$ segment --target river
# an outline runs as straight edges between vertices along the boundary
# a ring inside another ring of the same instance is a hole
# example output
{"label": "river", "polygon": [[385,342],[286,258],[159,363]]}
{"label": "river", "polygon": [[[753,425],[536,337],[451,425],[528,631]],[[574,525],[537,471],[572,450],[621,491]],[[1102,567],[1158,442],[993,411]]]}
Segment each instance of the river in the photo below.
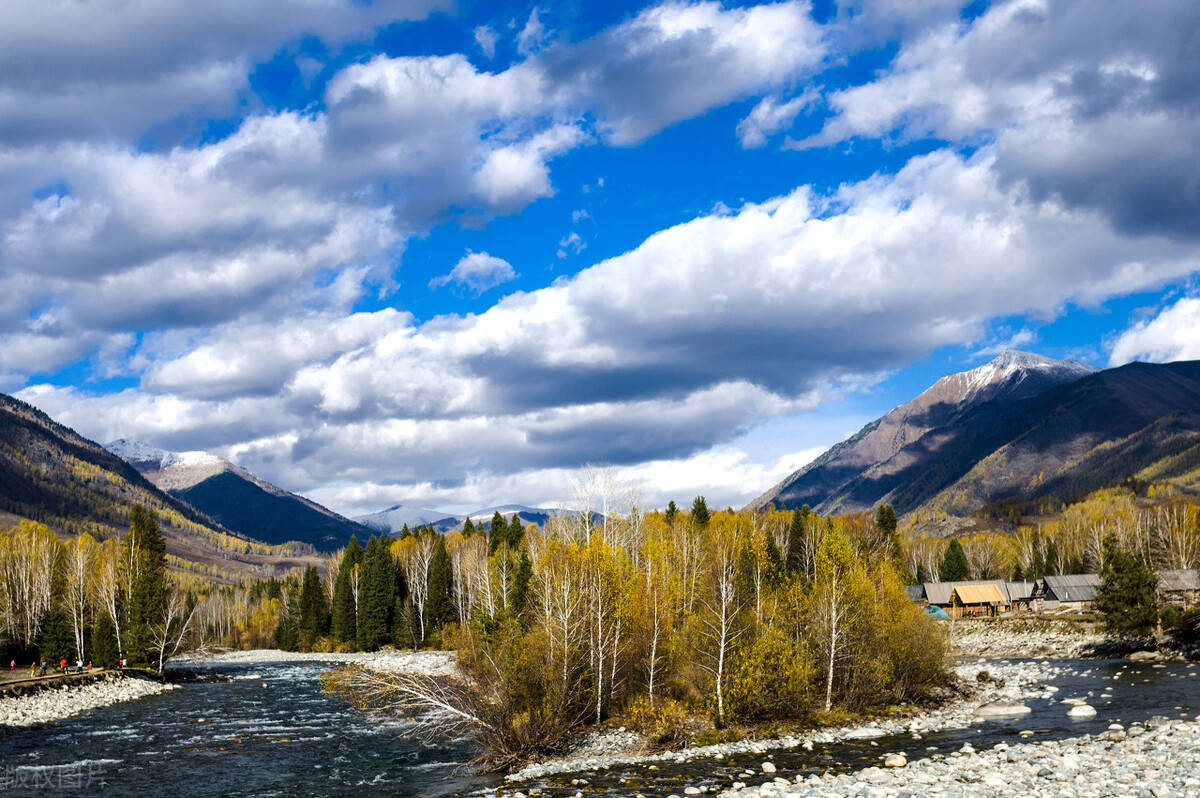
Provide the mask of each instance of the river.
{"label": "river", "polygon": [[[60,794],[106,794],[180,796],[330,796],[380,794],[399,796],[459,796],[487,794],[501,782],[498,778],[474,775],[464,767],[472,752],[464,741],[446,741],[430,749],[406,738],[404,724],[358,714],[320,690],[321,663],[292,663],[218,666],[234,681],[186,683],[173,691],[84,713],[46,726],[0,733],[0,793],[9,796]],[[812,752],[790,748],[769,753],[782,772],[848,771],[879,763],[882,753],[904,750],[910,759],[952,752],[968,741],[978,748],[1017,740],[1021,731],[1032,730],[1036,741],[1098,733],[1114,722],[1128,724],[1158,715],[1192,718],[1200,711],[1200,671],[1195,664],[1112,661],[1070,661],[1068,671],[1050,682],[1060,689],[1053,698],[1030,700],[1031,714],[1009,719],[981,721],[966,729],[927,733],[920,741],[906,735],[814,746]],[[747,779],[767,755],[744,755],[657,765],[656,769],[633,765],[562,775],[521,786],[542,788],[546,796],[574,795],[586,779],[588,794],[614,796],[680,794],[683,784],[725,786],[737,778],[752,783],[771,780],[760,772]],[[1095,719],[1068,719],[1062,699],[1083,696],[1099,711]]]}

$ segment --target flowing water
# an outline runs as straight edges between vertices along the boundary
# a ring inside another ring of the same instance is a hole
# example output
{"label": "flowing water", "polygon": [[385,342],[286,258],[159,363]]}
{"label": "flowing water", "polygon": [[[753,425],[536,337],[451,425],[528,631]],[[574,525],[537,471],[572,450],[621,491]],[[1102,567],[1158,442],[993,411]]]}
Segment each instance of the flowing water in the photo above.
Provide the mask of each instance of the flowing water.
{"label": "flowing water", "polygon": [[321,693],[318,676],[327,666],[312,662],[218,666],[215,671],[235,677],[231,682],[188,682],[169,692],[94,710],[38,728],[0,732],[0,796],[60,794],[199,797],[204,796],[440,796],[480,790],[497,780],[473,776],[464,766],[472,754],[464,742],[448,741],[432,749],[405,738],[405,725],[359,714],[338,699]]}
{"label": "flowing water", "polygon": [[[488,794],[500,785],[498,778],[473,775],[464,766],[473,753],[464,741],[447,741],[430,749],[405,737],[405,725],[358,714],[336,699],[322,694],[317,676],[326,667],[315,662],[220,666],[218,670],[236,678],[229,682],[186,683],[169,692],[92,711],[38,728],[0,732],[0,794],[11,796],[58,794],[199,796],[338,796],[345,795],[436,796]],[[904,751],[910,759],[953,753],[967,741],[980,749],[1002,742],[1021,742],[1020,731],[1034,730],[1034,741],[1102,732],[1111,722],[1132,723],[1158,715],[1193,718],[1200,710],[1200,669],[1196,665],[1136,663],[1121,661],[1074,661],[1069,673],[1049,682],[1060,688],[1054,698],[1028,700],[1032,713],[1008,719],[980,721],[965,729],[929,733],[918,740],[906,735],[814,746],[814,750],[784,749],[767,752],[782,773],[854,770],[878,763],[887,752]],[[755,784],[772,779],[759,769],[767,754],[743,754],[687,762],[621,766],[552,777],[520,787],[542,787],[546,796],[573,795],[582,788],[590,795],[629,796],[639,792],[651,797],[680,793],[686,784],[726,786],[736,779]],[[1095,719],[1068,719],[1063,698],[1083,697],[1099,711]]]}

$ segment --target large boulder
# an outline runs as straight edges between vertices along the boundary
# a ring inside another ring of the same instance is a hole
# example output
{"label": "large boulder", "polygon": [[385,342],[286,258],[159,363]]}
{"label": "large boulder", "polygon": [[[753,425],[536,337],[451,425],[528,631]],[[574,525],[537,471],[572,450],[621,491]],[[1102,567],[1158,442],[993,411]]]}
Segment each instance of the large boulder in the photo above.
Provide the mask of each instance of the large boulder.
{"label": "large boulder", "polygon": [[974,715],[978,717],[1006,717],[1026,714],[1031,712],[1030,707],[1019,702],[1006,700],[997,700],[982,705],[974,710]]}

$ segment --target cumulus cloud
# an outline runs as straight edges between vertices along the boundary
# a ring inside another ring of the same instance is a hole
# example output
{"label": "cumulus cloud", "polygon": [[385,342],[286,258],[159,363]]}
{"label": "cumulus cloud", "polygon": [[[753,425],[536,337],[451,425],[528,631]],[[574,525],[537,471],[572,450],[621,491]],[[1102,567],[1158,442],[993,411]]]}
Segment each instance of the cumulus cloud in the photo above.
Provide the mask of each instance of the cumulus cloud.
{"label": "cumulus cloud", "polygon": [[[541,290],[511,294],[483,313],[438,318],[419,325],[398,312],[358,316],[326,339],[285,332],[286,346],[270,343],[266,329],[229,332],[148,369],[141,391],[95,399],[75,389],[36,387],[21,394],[90,433],[106,438],[131,434],[127,424],[194,447],[223,447],[250,468],[298,489],[359,482],[461,489],[473,474],[492,478],[574,467],[587,460],[633,467],[648,462],[697,458],[766,420],[812,409],[936,348],[983,339],[989,319],[1027,312],[1052,315],[1067,302],[1091,304],[1178,277],[1194,268],[1194,251],[1187,245],[1125,238],[1095,212],[1032,198],[1024,187],[1007,185],[995,171],[995,154],[986,148],[968,158],[946,150],[915,159],[898,173],[846,185],[827,197],[806,188],[729,213],[708,215],[654,234],[636,248]],[[273,358],[289,364],[285,369],[254,376],[248,364]],[[314,317],[313,331],[328,323]]]}
{"label": "cumulus cloud", "polygon": [[1156,362],[1165,362],[1200,359],[1200,298],[1187,297],[1178,300],[1152,318],[1138,322],[1120,334],[1112,344],[1109,362],[1111,366],[1118,366],[1136,360]]}
{"label": "cumulus cloud", "polygon": [[1024,182],[1037,197],[1050,197],[1103,211],[1121,230],[1134,234],[1200,235],[1200,89],[1195,79],[1195,32],[1200,26],[1200,5],[1168,1],[1149,6],[1120,5],[1096,0],[1011,0],[996,4],[971,22],[955,19],[913,35],[901,48],[893,63],[872,81],[832,93],[827,99],[833,114],[821,132],[792,146],[821,147],[854,137],[914,139],[929,136],[964,143],[996,142],[997,168],[1008,180]]}
{"label": "cumulus cloud", "polygon": [[486,25],[480,25],[475,28],[473,32],[473,36],[480,49],[484,56],[490,60],[495,57],[495,47],[499,40],[499,36],[493,29]]}
{"label": "cumulus cloud", "polygon": [[485,252],[476,252],[468,251],[457,263],[449,274],[433,279],[429,285],[434,288],[446,285],[452,282],[468,288],[477,295],[516,278],[517,274],[509,262]]}
{"label": "cumulus cloud", "polygon": [[364,4],[349,0],[263,0],[249,4],[233,0],[212,0],[202,3],[180,2],[130,3],[114,0],[80,3],[69,0],[13,0],[0,9],[0,142],[44,144],[54,139],[97,140],[140,135],[151,125],[187,115],[194,119],[227,114],[236,109],[238,91],[247,87],[250,67],[290,41],[312,34],[336,43],[363,36],[382,24],[417,19],[452,6],[447,0],[388,0]]}
{"label": "cumulus cloud", "polygon": [[800,96],[782,103],[772,97],[765,98],[754,107],[749,115],[738,124],[736,132],[743,147],[752,148],[764,146],[768,138],[789,127],[799,113],[817,99],[819,93],[811,87]]}

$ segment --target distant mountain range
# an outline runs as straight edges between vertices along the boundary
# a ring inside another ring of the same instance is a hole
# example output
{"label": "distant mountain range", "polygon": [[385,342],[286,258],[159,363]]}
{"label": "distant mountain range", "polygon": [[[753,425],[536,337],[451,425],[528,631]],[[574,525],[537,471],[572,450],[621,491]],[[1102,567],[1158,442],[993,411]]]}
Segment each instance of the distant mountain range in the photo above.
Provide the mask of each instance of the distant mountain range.
{"label": "distant mountain range", "polygon": [[333,551],[345,545],[353,534],[365,540],[373,531],[304,497],[275,486],[227,460],[205,452],[170,452],[136,441],[120,439],[105,445],[106,449],[126,461],[158,488],[187,503],[234,532],[271,544],[295,541],[310,544],[320,551]]}
{"label": "distant mountain range", "polygon": [[[489,528],[494,515],[497,511],[508,520],[516,513],[524,525],[533,523],[544,526],[553,515],[565,515],[577,519],[583,511],[531,507],[517,504],[500,505],[483,508],[464,514],[457,514],[403,504],[398,504],[379,512],[355,517],[355,521],[368,527],[378,533],[393,534],[400,533],[405,526],[409,528],[431,525],[438,531],[444,533],[461,528],[468,517],[476,527]],[[598,513],[593,513],[593,522],[600,522],[604,517]]]}
{"label": "distant mountain range", "polygon": [[130,464],[18,399],[0,393],[0,526],[9,526],[24,518],[43,523],[65,536],[87,532],[101,539],[121,534],[128,528],[130,507],[139,502],[155,510],[167,541],[168,552],[185,561],[202,564],[209,575],[219,579],[222,573],[262,574],[265,568],[298,564],[305,559],[298,547],[270,549],[228,529],[188,503],[157,488]]}
{"label": "distant mountain range", "polygon": [[826,514],[865,510],[885,501],[901,512],[925,509],[963,516],[989,503],[1012,498],[1074,498],[1095,489],[1130,479],[1163,479],[1181,476],[1200,466],[1200,361],[1154,365],[1138,363],[1103,371],[1074,360],[1059,361],[1029,353],[1008,351],[979,368],[942,377],[930,389],[872,422],[757,498],[751,507],[808,505]]}

